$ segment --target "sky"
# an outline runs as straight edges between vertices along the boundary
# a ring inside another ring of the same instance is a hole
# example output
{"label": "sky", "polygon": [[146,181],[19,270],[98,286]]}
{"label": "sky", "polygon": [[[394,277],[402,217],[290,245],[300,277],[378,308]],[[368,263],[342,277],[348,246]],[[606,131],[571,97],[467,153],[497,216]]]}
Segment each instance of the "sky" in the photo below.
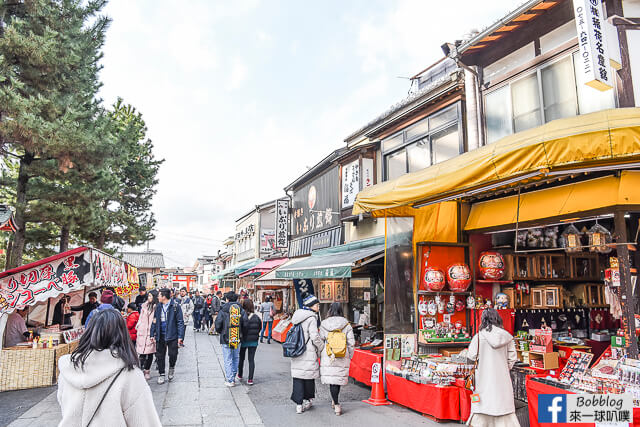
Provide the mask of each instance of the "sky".
{"label": "sky", "polygon": [[164,253],[166,266],[192,266],[199,255],[216,255],[223,239],[235,233],[235,220],[258,205],[285,195],[282,189],[335,149],[345,145],[344,138],[408,95],[409,78],[442,57],[441,44],[462,38],[473,29],[481,30],[519,4],[518,0],[482,2],[475,0],[451,0],[444,2],[429,0],[344,0],[340,1],[250,0],[111,0],[104,12],[112,19],[104,49],[101,97],[108,106],[120,96],[143,114],[157,158],[164,159],[152,208],[157,218],[156,237],[148,246]]}

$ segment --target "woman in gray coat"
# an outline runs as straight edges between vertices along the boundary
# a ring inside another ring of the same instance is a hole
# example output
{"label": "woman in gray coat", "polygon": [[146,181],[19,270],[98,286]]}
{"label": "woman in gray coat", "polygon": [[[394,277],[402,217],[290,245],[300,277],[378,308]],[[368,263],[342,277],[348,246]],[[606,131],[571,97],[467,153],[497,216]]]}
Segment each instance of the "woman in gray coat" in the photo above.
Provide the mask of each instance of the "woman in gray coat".
{"label": "woman in gray coat", "polygon": [[[333,407],[336,415],[341,415],[342,411],[339,402],[339,398],[340,386],[347,385],[351,358],[353,357],[355,346],[355,340],[352,328],[348,320],[344,318],[342,304],[338,302],[331,303],[328,313],[328,318],[322,321],[319,332],[324,344],[324,350],[321,355],[321,364],[320,371],[322,384],[329,384]],[[346,335],[346,347],[347,351],[344,357],[339,358],[329,354],[326,347],[328,335],[333,331],[340,331]]]}
{"label": "woman in gray coat", "polygon": [[295,325],[301,324],[303,330],[306,343],[306,351],[301,355],[291,359],[291,373],[293,380],[293,389],[291,398],[296,404],[296,411],[299,415],[304,411],[310,409],[312,405],[312,400],[315,396],[315,379],[320,376],[318,359],[323,346],[322,340],[319,335],[318,328],[320,322],[318,317],[319,303],[318,299],[313,295],[308,295],[303,302],[303,308],[296,310],[292,317],[292,324]]}

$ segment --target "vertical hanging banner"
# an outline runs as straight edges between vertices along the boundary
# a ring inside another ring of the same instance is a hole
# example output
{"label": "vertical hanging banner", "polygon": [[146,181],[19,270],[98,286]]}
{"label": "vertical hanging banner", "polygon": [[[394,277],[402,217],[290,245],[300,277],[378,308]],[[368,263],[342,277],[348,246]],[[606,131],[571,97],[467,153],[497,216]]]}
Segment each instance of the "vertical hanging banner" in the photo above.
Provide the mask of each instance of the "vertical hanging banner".
{"label": "vertical hanging banner", "polygon": [[585,80],[585,84],[598,90],[605,91],[613,88],[613,76],[611,71],[606,36],[606,21],[601,0],[573,0],[579,48],[580,47],[577,73],[583,73]]}
{"label": "vertical hanging banner", "polygon": [[275,231],[276,249],[287,249],[289,241],[288,229],[289,219],[289,200],[287,199],[276,200],[276,218]]}
{"label": "vertical hanging banner", "polygon": [[353,206],[357,195],[360,189],[360,171],[359,160],[353,160],[355,161],[342,166],[342,209]]}

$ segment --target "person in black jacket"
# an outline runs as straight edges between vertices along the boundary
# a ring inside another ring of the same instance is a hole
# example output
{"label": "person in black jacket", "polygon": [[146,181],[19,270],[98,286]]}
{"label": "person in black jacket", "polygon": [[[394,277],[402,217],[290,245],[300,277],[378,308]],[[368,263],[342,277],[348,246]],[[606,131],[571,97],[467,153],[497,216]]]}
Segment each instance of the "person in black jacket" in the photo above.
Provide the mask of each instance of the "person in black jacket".
{"label": "person in black jacket", "polygon": [[100,305],[97,300],[97,296],[96,292],[89,292],[88,296],[89,300],[81,305],[77,306],[72,306],[71,309],[73,311],[82,311],[82,325],[85,325],[87,319],[90,313]]}
{"label": "person in black jacket", "polygon": [[152,324],[150,333],[152,341],[156,342],[156,355],[159,373],[158,384],[164,384],[165,380],[165,358],[168,349],[169,361],[169,366],[168,377],[169,381],[173,381],[179,346],[183,344],[185,333],[185,328],[182,311],[180,306],[175,300],[171,299],[171,294],[169,289],[164,288],[159,290],[159,304],[157,304],[155,311],[155,318]]}
{"label": "person in black jacket", "polygon": [[69,326],[72,324],[71,319],[73,315],[71,308],[69,304],[71,298],[67,295],[64,295],[58,302],[55,306],[53,313],[52,325],[64,325]]}
{"label": "person in black jacket", "polygon": [[244,299],[241,304],[244,311],[243,319],[244,323],[242,334],[240,354],[239,358],[238,379],[242,379],[243,374],[244,360],[248,352],[249,376],[247,382],[248,385],[253,385],[253,380],[255,368],[255,355],[258,344],[258,338],[262,328],[262,322],[259,315],[255,314],[254,302],[250,299]]}
{"label": "person in black jacket", "polygon": [[141,285],[139,288],[139,293],[136,297],[134,302],[136,305],[138,313],[139,312],[141,312],[142,306],[145,302],[147,302],[148,297],[147,294],[146,287]]}
{"label": "person in black jacket", "polygon": [[220,335],[220,342],[222,346],[226,379],[225,385],[232,388],[235,384],[235,378],[238,371],[240,346],[242,330],[245,328],[245,322],[244,311],[238,302],[238,296],[235,292],[231,291],[224,295],[228,302],[221,308],[215,323],[216,330]]}

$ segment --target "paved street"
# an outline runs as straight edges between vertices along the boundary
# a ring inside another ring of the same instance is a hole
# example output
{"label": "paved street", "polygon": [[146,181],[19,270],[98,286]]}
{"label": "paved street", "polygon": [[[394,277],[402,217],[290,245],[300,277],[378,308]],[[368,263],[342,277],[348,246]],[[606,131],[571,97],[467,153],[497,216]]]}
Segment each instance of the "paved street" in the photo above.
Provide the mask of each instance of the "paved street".
{"label": "paved street", "polygon": [[[386,426],[392,419],[394,424],[417,425],[448,425],[434,423],[418,414],[400,406],[373,407],[360,401],[369,397],[370,388],[352,383],[343,388],[340,396],[344,414],[336,418],[331,409],[328,388],[317,381],[317,397],[311,410],[301,415],[296,414],[294,404],[290,401],[291,381],[289,374],[289,361],[281,356],[281,345],[273,341],[271,345],[261,344],[257,352],[255,385],[250,387],[244,384],[231,388],[224,387],[222,368],[222,354],[218,338],[201,333],[195,334],[188,328],[185,348],[180,351],[174,382],[157,385],[155,374],[150,383],[157,409],[165,426],[263,426],[286,426],[304,423],[305,427],[330,425],[335,426],[349,425]],[[41,400],[33,400],[34,405],[18,417],[20,410],[10,419],[4,414],[3,422],[12,427],[33,426],[55,426],[59,421],[59,409],[55,394],[55,387],[33,391],[39,397],[49,391],[48,395]],[[0,398],[0,407],[7,406],[9,397],[13,397],[17,394],[1,393]]]}

